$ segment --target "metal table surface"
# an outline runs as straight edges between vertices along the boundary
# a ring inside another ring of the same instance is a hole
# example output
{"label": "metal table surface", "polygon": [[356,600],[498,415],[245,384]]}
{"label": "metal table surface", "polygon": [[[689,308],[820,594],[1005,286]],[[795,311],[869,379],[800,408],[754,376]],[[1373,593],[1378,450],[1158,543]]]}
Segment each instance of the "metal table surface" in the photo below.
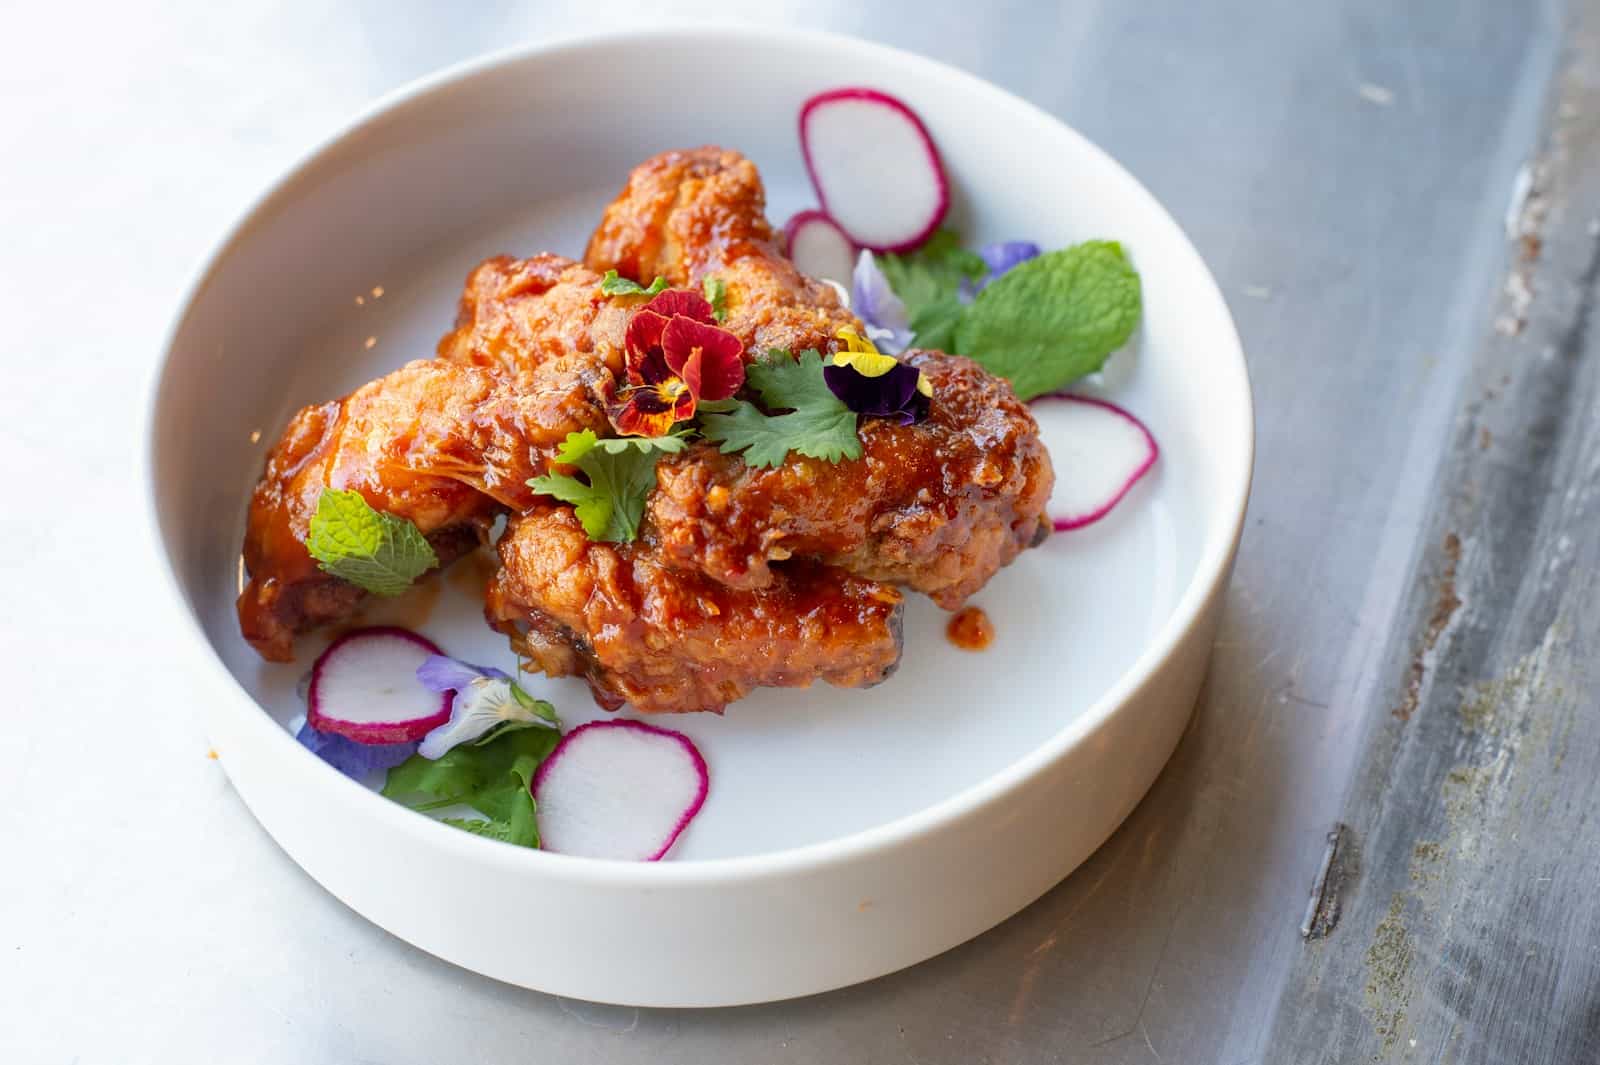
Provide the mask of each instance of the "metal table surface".
{"label": "metal table surface", "polygon": [[[550,1061],[684,1063],[1567,1062],[1600,1060],[1600,911],[1594,890],[1600,828],[1588,815],[1600,759],[1600,673],[1585,653],[1600,637],[1600,372],[1589,318],[1600,260],[1600,5],[1494,0],[1352,0],[1323,4],[1110,0],[977,6],[915,0],[710,3],[197,3],[8,5],[0,91],[0,317],[7,325],[0,403],[0,580],[8,701],[0,758],[10,784],[0,823],[0,1061],[109,1063]],[[927,964],[853,989],[774,1006],[703,1013],[593,1007],[504,986],[427,957],[348,912],[295,867],[253,822],[213,760],[164,661],[170,627],[154,594],[133,458],[143,393],[184,277],[250,195],[376,95],[442,65],[517,41],[688,15],[833,28],[886,41],[971,69],[1051,109],[1119,157],[1173,210],[1218,275],[1240,321],[1257,393],[1259,440],[1255,495],[1208,682],[1188,735],[1151,794],[1107,845],[1056,891],[996,930]]]}

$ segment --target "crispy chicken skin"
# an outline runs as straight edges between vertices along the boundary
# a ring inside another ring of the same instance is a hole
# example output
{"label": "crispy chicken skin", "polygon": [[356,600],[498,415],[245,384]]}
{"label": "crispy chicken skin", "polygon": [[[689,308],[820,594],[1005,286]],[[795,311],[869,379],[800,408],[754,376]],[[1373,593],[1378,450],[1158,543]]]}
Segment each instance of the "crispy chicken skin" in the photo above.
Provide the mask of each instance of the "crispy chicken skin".
{"label": "crispy chicken skin", "polygon": [[373,508],[412,521],[427,536],[445,565],[487,538],[488,527],[504,508],[522,509],[536,498],[523,482],[546,471],[550,457],[568,432],[606,424],[600,393],[607,383],[588,366],[551,367],[539,382],[515,384],[482,368],[419,360],[362,387],[344,399],[306,408],[297,414],[269,454],[264,473],[252,496],[243,553],[250,580],[237,602],[242,635],[269,661],[289,661],[296,633],[346,617],[364,597],[360,589],[321,571],[303,544],[321,492],[329,487],[360,491]]}
{"label": "crispy chicken skin", "polygon": [[797,556],[814,556],[862,576],[906,585],[954,610],[1001,568],[1049,533],[1044,511],[1053,486],[1053,471],[1031,415],[1006,384],[964,357],[913,351],[904,360],[922,369],[934,386],[929,419],[908,427],[888,419],[865,419],[861,425],[862,459],[834,464],[793,455],[775,469],[756,469],[705,444],[662,461],[648,513],[653,542],[672,565],[696,569],[731,587],[762,588],[775,578],[771,563]]}
{"label": "crispy chicken skin", "polygon": [[832,287],[803,276],[784,255],[765,215],[765,191],[755,164],[739,153],[710,146],[693,150],[665,152],[634,168],[620,196],[607,209],[585,252],[585,265],[596,271],[613,270],[647,284],[658,274],[674,287],[700,288],[705,278],[715,276],[725,284],[727,317],[723,325],[746,342],[749,359],[772,349],[833,351],[839,328],[861,331],[861,322],[842,305]]}
{"label": "crispy chicken skin", "polygon": [[889,587],[816,563],[793,563],[759,591],[726,588],[701,575],[668,568],[644,545],[590,542],[570,507],[541,507],[511,521],[498,546],[502,568],[489,587],[485,616],[550,676],[584,675],[600,705],[613,709],[626,702],[643,713],[719,710],[758,687],[808,687],[816,678],[841,687],[865,687],[886,679],[897,665],[901,648],[901,594]]}
{"label": "crispy chicken skin", "polygon": [[622,373],[624,332],[631,307],[640,302],[609,297],[600,292],[601,275],[569,259],[546,253],[526,259],[498,256],[484,261],[469,274],[460,301],[455,328],[441,339],[436,354],[445,361],[482,367],[515,379],[526,386],[543,376],[547,368],[589,367],[592,374],[601,368],[613,375]]}

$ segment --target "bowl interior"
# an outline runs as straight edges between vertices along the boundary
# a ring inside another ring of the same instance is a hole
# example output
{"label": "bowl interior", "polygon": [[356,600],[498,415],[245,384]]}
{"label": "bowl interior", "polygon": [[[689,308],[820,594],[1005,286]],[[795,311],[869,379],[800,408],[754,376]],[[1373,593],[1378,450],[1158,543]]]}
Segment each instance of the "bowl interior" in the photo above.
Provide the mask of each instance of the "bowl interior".
{"label": "bowl interior", "polygon": [[[320,151],[253,210],[204,275],[174,334],[153,412],[155,502],[164,543],[181,588],[215,653],[264,712],[287,726],[303,709],[295,687],[327,638],[304,638],[296,665],[263,664],[239,637],[233,612],[246,503],[266,451],[296,408],[336,396],[413,358],[427,357],[451,321],[463,277],[485,255],[551,250],[574,256],[632,165],[665,148],[715,143],[745,151],[763,170],[774,220],[813,203],[795,136],[796,112],[808,94],[842,84],[872,84],[900,95],[922,114],[943,153],[956,193],[951,223],[971,242],[1023,236],[1050,247],[1101,236],[1123,241],[1144,277],[1146,318],[1138,340],[1091,386],[1144,417],[1163,446],[1163,460],[1108,519],[1028,552],[973,599],[991,615],[999,636],[987,652],[963,653],[944,639],[944,614],[919,598],[908,606],[904,663],[891,681],[865,693],[827,688],[760,692],[720,716],[688,715],[667,722],[694,737],[713,768],[712,798],[675,853],[680,860],[766,853],[843,836],[918,811],[984,780],[1058,736],[1169,636],[1181,600],[1198,595],[1224,563],[1249,475],[1249,395],[1228,312],[1195,252],[1148,194],[1094,147],[1031,107],[934,64],[871,47],[803,37],[784,43],[741,38],[733,48],[704,33],[599,42],[490,64],[403,96]],[[366,621],[407,623],[468,660],[512,665],[504,642],[481,623],[481,586],[493,559],[480,559],[363,616]],[[600,715],[580,681],[534,678],[530,684],[574,724]],[[682,108],[634,107],[668,90]],[[1038,409],[1049,442],[1052,418],[1047,404]],[[1058,479],[1074,476],[1056,448]]]}

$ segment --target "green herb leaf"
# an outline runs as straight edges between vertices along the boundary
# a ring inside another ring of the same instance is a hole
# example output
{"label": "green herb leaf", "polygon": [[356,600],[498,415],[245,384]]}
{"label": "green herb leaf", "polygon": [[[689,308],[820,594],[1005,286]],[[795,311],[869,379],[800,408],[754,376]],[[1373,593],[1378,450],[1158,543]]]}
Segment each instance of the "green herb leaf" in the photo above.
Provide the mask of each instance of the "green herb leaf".
{"label": "green herb leaf", "polygon": [[490,820],[484,828],[471,828],[457,819],[448,819],[457,827],[524,846],[539,846],[531,783],[538,766],[561,739],[555,729],[527,728],[504,733],[488,744],[457,746],[435,761],[415,755],[389,771],[382,794],[419,811],[462,805],[470,806]]}
{"label": "green herb leaf", "polygon": [[806,350],[797,359],[782,351],[770,351],[766,359],[748,366],[746,379],[768,410],[782,410],[788,413],[770,414],[744,400],[702,405],[701,430],[707,439],[720,444],[722,453],[743,452],[744,461],[753,468],[779,466],[790,451],[831,462],[861,457],[856,415],[829,390],[822,374],[822,359],[816,350]]}
{"label": "green herb leaf", "polygon": [[909,315],[909,326],[914,334],[915,347],[944,351],[955,351],[955,334],[958,326],[967,309],[956,296],[952,296],[922,305],[914,312]]}
{"label": "green herb leaf", "polygon": [[987,273],[987,267],[981,256],[962,248],[958,237],[953,230],[939,229],[916,251],[903,255],[888,254],[877,257],[877,263],[895,292],[906,305],[919,347],[939,347],[927,340],[918,324],[919,315],[934,305],[946,305],[938,317],[948,317],[950,305],[957,309],[953,312],[959,317],[961,305],[957,297],[962,280],[979,280]]}
{"label": "green herb leaf", "polygon": [[719,324],[726,320],[726,285],[720,278],[708,276],[703,281],[703,290],[705,297],[712,305],[714,317]]}
{"label": "green herb leaf", "polygon": [[443,823],[481,836],[506,842],[510,841],[510,827],[508,823],[483,819],[446,817],[438,819]]}
{"label": "green herb leaf", "polygon": [[636,538],[648,494],[656,486],[655,467],[662,453],[679,452],[687,445],[682,436],[608,438],[600,439],[591,429],[569,434],[556,454],[556,461],[578,467],[587,478],[587,482],[567,474],[548,474],[526,482],[534,490],[574,505],[576,514],[591,541],[630,542]]}
{"label": "green herb leaf", "polygon": [[1141,310],[1140,279],[1118,242],[1090,241],[1024,261],[988,285],[965,312],[955,330],[954,348],[1010,381],[1021,400],[1061,388],[1073,380],[1099,369],[1111,353],[1126,343],[1139,322]]}
{"label": "green herb leaf", "polygon": [[649,287],[645,287],[630,279],[620,277],[617,271],[613,269],[605,273],[600,287],[603,294],[608,296],[629,295],[640,295],[653,296],[667,289],[667,281],[661,276],[656,276]]}
{"label": "green herb leaf", "polygon": [[329,488],[322,491],[305,540],[307,550],[324,571],[376,594],[394,597],[404,592],[416,578],[439,563],[434,550],[413,522],[374,510],[359,492]]}

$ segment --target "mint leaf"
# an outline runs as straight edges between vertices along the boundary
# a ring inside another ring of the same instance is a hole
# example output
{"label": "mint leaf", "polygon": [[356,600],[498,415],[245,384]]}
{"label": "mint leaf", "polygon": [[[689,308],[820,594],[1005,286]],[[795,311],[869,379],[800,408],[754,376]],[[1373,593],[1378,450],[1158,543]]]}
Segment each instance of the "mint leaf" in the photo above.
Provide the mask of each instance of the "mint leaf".
{"label": "mint leaf", "polygon": [[705,297],[712,305],[714,317],[719,324],[726,320],[726,285],[720,278],[712,277],[706,277],[703,281],[703,290]]}
{"label": "mint leaf", "polygon": [[987,272],[987,266],[980,255],[962,248],[958,237],[953,230],[939,229],[916,251],[903,255],[888,254],[877,257],[877,263],[895,292],[905,304],[912,320],[911,327],[918,332],[918,346],[933,347],[937,346],[926,341],[916,323],[919,312],[932,305],[953,301],[959,309],[958,295],[962,280],[980,280]]}
{"label": "mint leaf", "polygon": [[626,295],[640,295],[653,296],[667,289],[667,283],[664,278],[658,275],[647,288],[630,279],[620,277],[616,269],[605,272],[600,288],[602,293],[609,296]]}
{"label": "mint leaf", "polygon": [[488,818],[488,822],[463,822],[459,819],[445,819],[456,827],[523,846],[538,847],[535,806],[531,794],[532,778],[538,766],[561,739],[554,729],[532,728],[505,733],[489,744],[457,746],[435,761],[415,755],[389,771],[382,794],[419,811],[466,804]]}
{"label": "mint leaf", "polygon": [[831,462],[861,457],[856,415],[830,391],[822,374],[822,359],[816,350],[806,350],[797,359],[782,351],[770,351],[767,358],[747,367],[747,384],[754,389],[767,409],[788,411],[771,415],[745,400],[702,405],[701,431],[707,439],[720,444],[722,453],[743,452],[743,460],[752,467],[774,467],[782,463],[790,451]]}
{"label": "mint leaf", "polygon": [[591,541],[630,542],[637,537],[647,497],[656,484],[655,467],[661,454],[682,451],[687,442],[680,436],[610,438],[601,440],[591,429],[569,434],[556,454],[557,462],[577,466],[588,481],[566,474],[549,474],[531,479],[526,483],[534,490],[574,505],[575,513]]}
{"label": "mint leaf", "polygon": [[374,510],[359,492],[327,488],[319,496],[317,509],[310,522],[305,547],[324,571],[378,595],[397,596],[406,591],[416,578],[439,563],[434,550],[413,522]]}
{"label": "mint leaf", "polygon": [[1141,311],[1140,279],[1118,242],[1090,241],[1024,261],[988,285],[968,308],[956,328],[954,347],[1012,383],[1018,397],[1025,400],[1055,390],[1084,375],[1098,370],[1113,351],[1125,344],[1138,324]]}

